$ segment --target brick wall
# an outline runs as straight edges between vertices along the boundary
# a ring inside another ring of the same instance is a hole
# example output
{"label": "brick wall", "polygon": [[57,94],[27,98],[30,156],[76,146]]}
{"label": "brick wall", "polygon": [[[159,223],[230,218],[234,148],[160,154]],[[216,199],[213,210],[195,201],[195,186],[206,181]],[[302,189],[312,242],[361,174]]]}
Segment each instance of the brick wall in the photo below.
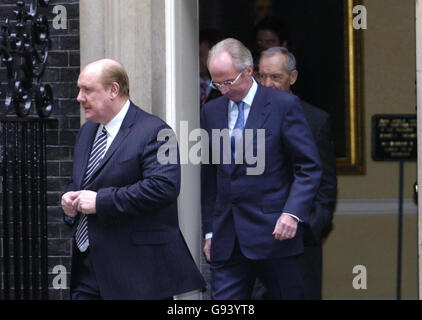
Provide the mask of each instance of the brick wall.
{"label": "brick wall", "polygon": [[[48,233],[49,299],[67,299],[69,295],[69,283],[70,277],[67,273],[67,290],[58,290],[52,288],[53,279],[56,275],[51,272],[56,265],[63,265],[69,273],[70,269],[70,247],[71,239],[70,228],[63,223],[60,206],[60,198],[69,180],[72,168],[73,147],[80,124],[80,107],[76,100],[77,92],[76,82],[80,69],[79,46],[79,0],[50,0],[49,6],[45,8],[40,8],[39,11],[45,14],[49,19],[51,44],[47,66],[41,82],[51,84],[55,101],[55,109],[50,117],[56,120],[48,122],[47,131],[47,184],[48,194],[47,198],[48,212]],[[53,9],[55,5],[62,5],[66,8],[67,16],[67,29],[54,29],[52,21],[55,16]],[[0,4],[0,23],[4,22],[5,18],[14,19],[13,11],[16,7],[14,0],[2,0]],[[7,77],[4,65],[0,65],[0,90],[4,92]],[[0,103],[4,103],[4,95],[0,95]],[[28,7],[31,1],[25,1]]]}

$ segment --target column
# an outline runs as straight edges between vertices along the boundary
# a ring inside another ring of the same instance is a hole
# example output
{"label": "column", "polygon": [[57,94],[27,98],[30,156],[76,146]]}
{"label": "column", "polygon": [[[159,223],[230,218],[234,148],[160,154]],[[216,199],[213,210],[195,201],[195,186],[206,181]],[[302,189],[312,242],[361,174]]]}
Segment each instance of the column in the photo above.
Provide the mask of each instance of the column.
{"label": "column", "polygon": [[[417,163],[418,169],[418,184],[421,188],[422,184],[422,159],[421,155],[422,147],[422,0],[416,0],[416,51],[417,82],[417,106],[418,138],[418,159]],[[422,205],[422,192],[418,191],[418,204],[419,202],[418,211],[418,231],[419,269],[419,299],[422,299]]]}

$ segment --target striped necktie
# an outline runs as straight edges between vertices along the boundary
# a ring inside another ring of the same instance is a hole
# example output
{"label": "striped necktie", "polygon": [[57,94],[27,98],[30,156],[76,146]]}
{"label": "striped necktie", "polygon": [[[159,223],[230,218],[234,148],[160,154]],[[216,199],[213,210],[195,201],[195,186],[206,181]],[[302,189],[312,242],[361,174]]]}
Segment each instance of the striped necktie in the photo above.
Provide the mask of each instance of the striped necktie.
{"label": "striped necktie", "polygon": [[[245,102],[241,101],[236,103],[238,107],[238,116],[234,127],[233,130],[238,129],[243,132],[244,127],[245,123],[244,112],[244,103]],[[233,131],[231,138],[231,148],[232,164],[235,164],[235,140],[239,138]]]}
{"label": "striped necktie", "polygon": [[[99,164],[104,155],[107,143],[107,131],[105,127],[103,127],[102,131],[95,141],[91,151],[90,157],[88,163],[87,169],[85,175],[82,185],[82,190],[86,187],[92,176]],[[89,245],[88,236],[88,228],[87,215],[81,214],[80,220],[76,230],[75,239],[77,246],[81,252],[85,252]]]}

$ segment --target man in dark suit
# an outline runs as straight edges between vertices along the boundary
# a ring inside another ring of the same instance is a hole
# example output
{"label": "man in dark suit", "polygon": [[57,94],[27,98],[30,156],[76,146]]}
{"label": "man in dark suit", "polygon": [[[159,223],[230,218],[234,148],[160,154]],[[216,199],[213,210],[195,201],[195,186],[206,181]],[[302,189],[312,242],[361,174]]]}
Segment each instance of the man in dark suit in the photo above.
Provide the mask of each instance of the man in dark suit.
{"label": "man in dark suit", "polygon": [[[321,172],[317,148],[297,97],[291,94],[261,86],[252,78],[253,60],[250,52],[240,41],[229,38],[218,43],[211,49],[208,64],[213,86],[219,88],[223,96],[203,105],[201,116],[201,125],[211,137],[220,131],[225,141],[231,141],[231,162],[227,164],[224,142],[220,145],[221,139],[212,139],[210,151],[213,162],[202,166],[201,179],[203,231],[206,238],[204,253],[211,265],[212,279],[212,298],[217,299],[250,299],[255,278],[259,277],[267,287],[273,299],[303,299],[303,285],[298,260],[303,251],[303,242],[299,223],[308,223],[309,211],[320,182]],[[256,165],[248,160],[247,155],[251,150],[257,157]],[[259,161],[261,169],[252,173],[252,169],[257,169]],[[239,148],[240,144],[245,141],[244,148]]]}
{"label": "man in dark suit", "polygon": [[[331,132],[330,118],[328,113],[302,100],[300,101],[307,120],[310,126],[314,138],[317,144],[323,170],[322,179],[312,207],[309,221],[310,225],[305,227],[303,232],[305,248],[301,261],[302,262],[306,299],[321,299],[322,295],[322,247],[323,235],[329,230],[333,217],[337,194],[336,159]],[[262,85],[284,91],[291,92],[291,86],[296,82],[298,75],[295,58],[293,54],[283,47],[275,47],[262,52],[259,64],[259,76],[258,78]]]}
{"label": "man in dark suit", "polygon": [[[178,226],[177,199],[180,188],[180,164],[160,164],[156,155],[163,142],[157,141],[157,136],[162,129],[170,129],[161,119],[141,110],[129,100],[129,82],[126,71],[120,63],[109,59],[103,59],[85,66],[78,79],[79,93],[77,99],[85,110],[86,123],[81,127],[75,146],[72,179],[62,199],[65,221],[74,226],[74,234],[71,279],[71,299],[171,299],[175,295],[204,287],[204,281],[191,256]],[[176,138],[166,142],[177,154]]]}

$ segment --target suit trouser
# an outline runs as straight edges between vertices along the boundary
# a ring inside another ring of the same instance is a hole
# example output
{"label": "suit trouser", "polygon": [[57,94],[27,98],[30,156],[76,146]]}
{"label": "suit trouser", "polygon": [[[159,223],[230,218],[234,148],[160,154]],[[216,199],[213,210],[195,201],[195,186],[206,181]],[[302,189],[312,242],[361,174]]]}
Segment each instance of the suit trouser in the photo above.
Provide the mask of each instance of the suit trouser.
{"label": "suit trouser", "polygon": [[92,263],[90,259],[90,247],[84,252],[80,252],[75,243],[74,243],[73,247],[72,270],[72,275],[70,292],[70,296],[71,300],[101,300],[100,290],[96,279],[95,272],[92,266]]}
{"label": "suit trouser", "polygon": [[301,257],[300,261],[302,269],[303,274],[303,278],[305,286],[305,299],[310,300],[321,300],[322,296],[322,245],[316,245],[314,246],[305,246],[304,253]]}
{"label": "suit trouser", "polygon": [[299,255],[282,258],[263,260],[252,260],[247,258],[243,255],[236,238],[234,250],[230,258],[227,262],[211,262],[211,273],[212,299],[219,300],[247,300],[251,299],[253,287],[256,279],[259,278],[265,286],[267,290],[269,299],[304,299],[304,289],[299,259]]}
{"label": "suit trouser", "polygon": [[[304,285],[304,300],[322,300],[322,245],[316,245],[314,246],[304,246],[304,254],[300,256],[299,260],[301,265],[303,279]],[[268,299],[268,293],[266,289],[258,278],[254,285],[252,297],[255,300],[263,300]]]}

